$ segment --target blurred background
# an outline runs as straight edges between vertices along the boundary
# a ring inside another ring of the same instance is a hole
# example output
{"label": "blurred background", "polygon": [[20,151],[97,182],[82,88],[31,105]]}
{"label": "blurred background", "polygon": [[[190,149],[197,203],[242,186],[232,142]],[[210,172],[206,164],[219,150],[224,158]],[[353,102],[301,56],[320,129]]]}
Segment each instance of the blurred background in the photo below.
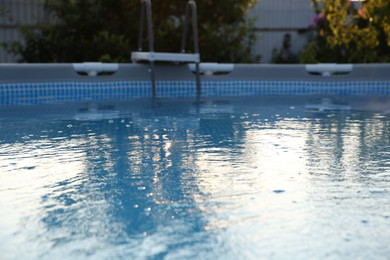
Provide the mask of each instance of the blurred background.
{"label": "blurred background", "polygon": [[[351,63],[390,62],[390,0],[369,0],[365,1],[339,0],[234,0],[216,1],[197,0],[201,57],[203,61],[226,62],[265,63],[309,63],[328,62]],[[136,47],[138,33],[140,4],[140,0],[118,0],[114,2],[106,0],[0,0],[0,62],[6,63],[17,62],[72,62],[85,61],[130,62],[129,55]],[[178,0],[152,2],[155,42],[157,51],[179,51],[180,41],[186,1]],[[192,45],[189,40],[188,47]]]}

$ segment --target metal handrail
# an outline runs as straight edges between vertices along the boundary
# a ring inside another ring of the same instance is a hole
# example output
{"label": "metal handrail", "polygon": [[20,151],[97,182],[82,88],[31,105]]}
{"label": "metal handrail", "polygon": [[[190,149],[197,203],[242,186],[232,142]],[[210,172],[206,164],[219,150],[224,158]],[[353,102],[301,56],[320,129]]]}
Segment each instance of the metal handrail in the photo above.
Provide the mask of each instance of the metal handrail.
{"label": "metal handrail", "polygon": [[[145,18],[146,13],[147,32],[149,41],[148,42],[149,52],[154,52],[154,43],[153,32],[152,15],[151,0],[142,0],[141,12],[140,17],[140,23],[138,39],[138,51],[142,52],[143,39]],[[181,48],[181,53],[185,53],[186,44],[186,40],[188,32],[189,20],[191,14],[192,20],[193,33],[194,49],[194,53],[199,54],[197,19],[197,9],[196,4],[194,0],[189,0],[186,7],[186,12],[183,32]],[[196,62],[195,61],[196,75],[197,95],[200,96],[201,89],[200,80],[200,74],[199,65],[200,61]],[[151,68],[152,91],[154,97],[156,94],[155,78],[154,65],[154,60],[149,60]]]}
{"label": "metal handrail", "polygon": [[[146,13],[148,37],[149,41],[149,52],[154,52],[154,44],[153,31],[152,16],[151,1],[149,0],[143,0],[141,6],[140,23],[140,27],[138,39],[138,51],[142,51],[142,47],[144,28],[145,13]],[[152,94],[154,98],[156,95],[155,72],[154,69],[154,62],[152,59],[150,62],[151,69],[150,71],[151,75],[152,89]]]}
{"label": "metal handrail", "polygon": [[193,36],[194,46],[194,53],[199,53],[198,38],[198,33],[197,22],[198,24],[197,17],[197,9],[195,1],[191,0],[187,2],[186,10],[185,21],[183,34],[182,39],[181,51],[185,54],[186,44],[186,40],[188,32],[189,16],[192,15]]}
{"label": "metal handrail", "polygon": [[138,38],[138,51],[142,51],[142,45],[143,39],[145,14],[146,12],[147,25],[149,44],[149,51],[152,52],[154,51],[154,44],[153,31],[152,16],[151,1],[149,0],[143,0],[141,5],[140,24],[140,28]]}
{"label": "metal handrail", "polygon": [[[194,53],[199,54],[198,28],[197,25],[198,24],[197,17],[197,7],[195,1],[191,0],[187,3],[186,9],[186,13],[184,27],[182,39],[181,52],[185,54],[186,44],[186,40],[188,32],[189,17],[191,13],[192,19],[193,38],[194,44]],[[200,78],[199,62],[195,62],[196,71],[196,75],[197,95],[199,96],[201,91]]]}

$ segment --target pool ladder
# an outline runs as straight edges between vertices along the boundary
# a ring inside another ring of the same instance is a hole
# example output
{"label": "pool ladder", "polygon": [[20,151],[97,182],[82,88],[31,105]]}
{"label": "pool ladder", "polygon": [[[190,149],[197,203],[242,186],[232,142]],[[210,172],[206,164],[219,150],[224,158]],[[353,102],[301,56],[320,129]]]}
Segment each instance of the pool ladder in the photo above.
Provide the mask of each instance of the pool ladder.
{"label": "pool ladder", "polygon": [[[200,58],[198,42],[198,36],[196,3],[192,0],[188,1],[186,8],[185,20],[181,46],[181,52],[177,53],[163,52],[155,52],[154,49],[153,28],[152,21],[152,15],[151,0],[142,0],[140,20],[140,26],[138,40],[138,50],[131,53],[131,58],[133,62],[142,61],[148,61],[150,65],[150,69],[153,97],[156,97],[156,90],[155,61],[180,62],[189,63],[195,63],[195,71],[197,94],[199,96],[201,91],[200,76]],[[194,52],[193,54],[185,52],[186,46],[186,40],[188,32],[189,22],[190,16],[192,16],[192,23],[194,46]],[[144,30],[144,26],[145,14],[146,14],[148,44],[149,51],[147,52],[142,51],[142,46]]]}

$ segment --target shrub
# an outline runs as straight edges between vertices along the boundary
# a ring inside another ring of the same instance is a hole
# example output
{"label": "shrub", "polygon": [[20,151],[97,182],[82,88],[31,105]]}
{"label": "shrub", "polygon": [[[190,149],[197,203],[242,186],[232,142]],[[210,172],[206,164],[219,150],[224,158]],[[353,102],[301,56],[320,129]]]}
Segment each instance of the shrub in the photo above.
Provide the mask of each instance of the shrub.
{"label": "shrub", "polygon": [[301,54],[301,62],[307,63],[306,57],[308,52],[316,51],[310,58],[312,62],[314,57],[319,62],[359,63],[380,62],[390,62],[390,1],[386,0],[368,0],[359,4],[351,2],[350,0],[321,0],[323,1],[312,0],[317,16],[313,21],[313,26],[316,34],[314,39]]}
{"label": "shrub", "polygon": [[[140,9],[140,0],[46,0],[45,5],[46,12],[53,18],[54,22],[47,24],[40,24],[22,27],[21,31],[24,38],[24,43],[16,42],[6,45],[9,51],[20,55],[23,62],[70,62],[95,61],[129,62],[131,51],[136,50],[137,44]],[[256,40],[252,30],[253,20],[245,19],[246,12],[257,1],[253,0],[216,0],[212,1],[204,0],[197,0],[200,42],[199,43],[202,60],[221,62],[250,62],[257,61],[252,57],[251,48]],[[186,1],[178,0],[152,2],[155,45],[155,51],[176,52],[180,51],[182,28],[184,17]],[[192,47],[191,41],[186,46]]]}

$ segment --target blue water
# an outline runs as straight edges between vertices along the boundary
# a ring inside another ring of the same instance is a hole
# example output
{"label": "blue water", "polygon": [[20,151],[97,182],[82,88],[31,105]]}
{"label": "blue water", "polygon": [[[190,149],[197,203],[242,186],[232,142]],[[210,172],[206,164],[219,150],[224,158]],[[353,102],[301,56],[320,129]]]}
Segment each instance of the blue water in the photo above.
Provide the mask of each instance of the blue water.
{"label": "blue water", "polygon": [[[390,119],[386,109],[379,111],[356,110],[344,104],[318,107],[322,102],[300,99],[272,99],[268,98],[241,101],[224,99],[203,101],[199,103],[189,100],[176,101],[166,100],[119,103],[55,105],[1,109],[0,114],[0,259],[283,259],[386,259],[390,254]],[[382,102],[376,106],[382,108],[387,104]]]}

